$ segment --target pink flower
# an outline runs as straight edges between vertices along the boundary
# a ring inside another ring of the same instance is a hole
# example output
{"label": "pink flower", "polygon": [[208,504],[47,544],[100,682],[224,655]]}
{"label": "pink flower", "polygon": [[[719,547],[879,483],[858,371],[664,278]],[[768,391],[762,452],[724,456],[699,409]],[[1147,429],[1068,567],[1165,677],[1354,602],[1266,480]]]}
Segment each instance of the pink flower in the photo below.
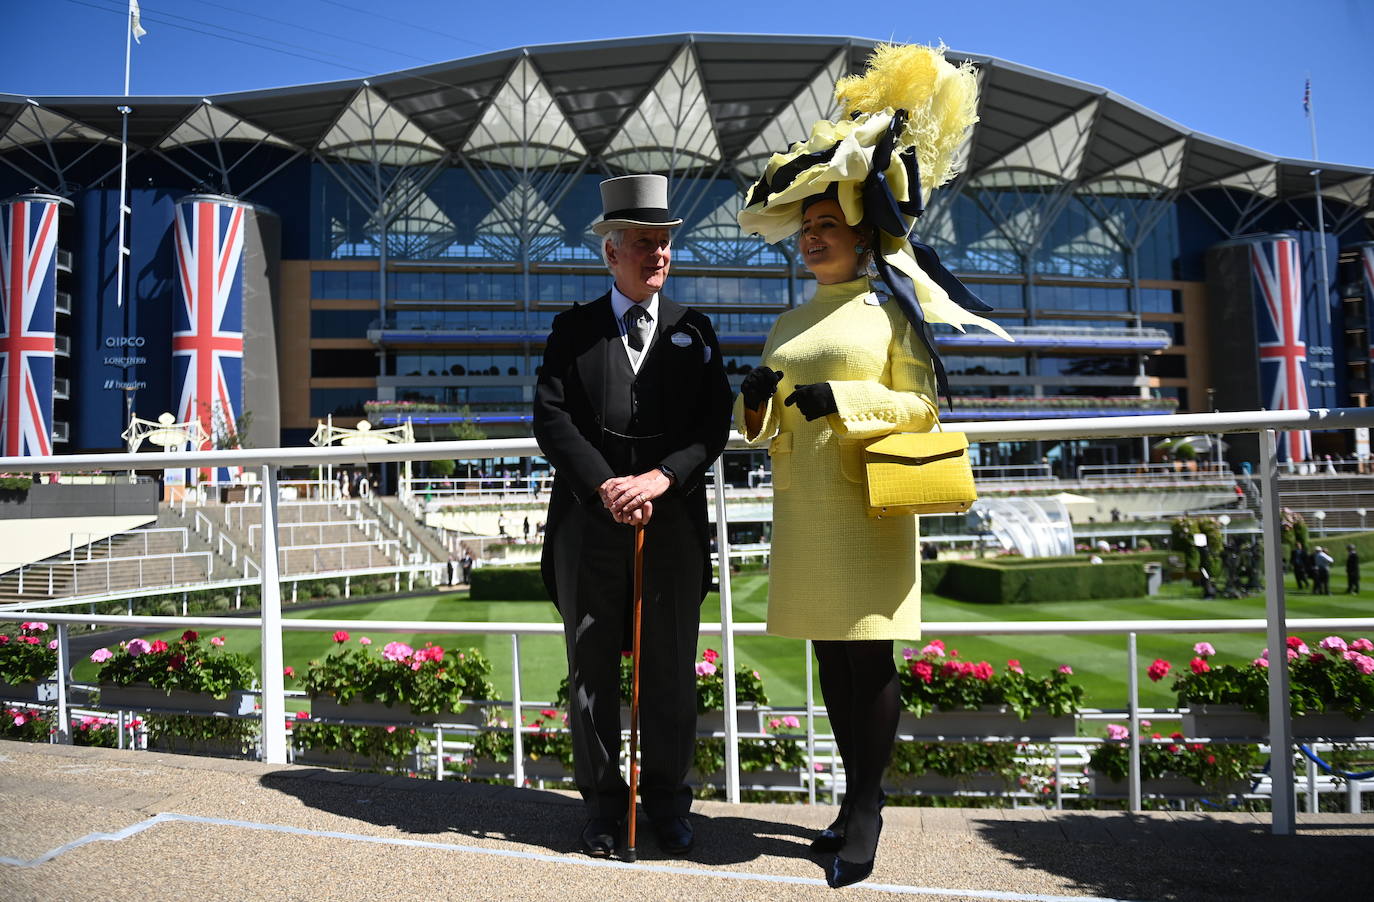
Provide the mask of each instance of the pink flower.
{"label": "pink flower", "polygon": [[794,729],[800,727],[800,721],[794,716],[788,715],[781,719],[784,726]]}
{"label": "pink flower", "polygon": [[988,662],[984,661],[973,665],[971,671],[973,676],[977,679],[984,681],[990,680],[993,675],[993,668]]}
{"label": "pink flower", "polygon": [[169,647],[168,643],[160,639],[154,641],[150,646],[150,651],[156,653],[167,651]]}
{"label": "pink flower", "polygon": [[542,709],[540,713],[543,717],[548,718],[554,718],[558,716],[558,711],[554,709]]}
{"label": "pink flower", "polygon": [[1365,652],[1374,651],[1374,642],[1366,638],[1357,638],[1351,642],[1349,647],[1358,651]]}
{"label": "pink flower", "polygon": [[717,672],[715,665],[708,661],[701,661],[696,664],[695,671],[698,677],[710,676]]}
{"label": "pink flower", "polygon": [[1195,657],[1190,663],[1190,668],[1194,674],[1200,674],[1208,672],[1212,669],[1207,661],[1201,657]]}
{"label": "pink flower", "polygon": [[1205,658],[1216,654],[1215,648],[1208,642],[1203,641],[1195,644],[1193,649],[1196,655]]}
{"label": "pink flower", "polygon": [[301,710],[296,712],[295,717],[298,720],[306,720],[310,719],[310,715],[307,711]]}
{"label": "pink flower", "polygon": [[1309,647],[1298,637],[1294,636],[1290,636],[1287,640],[1287,645],[1290,650],[1294,650],[1300,655],[1306,655],[1310,653]]}
{"label": "pink flower", "polygon": [[212,646],[220,647],[224,645],[225,641],[224,637],[217,636],[213,637],[209,640]]}
{"label": "pink flower", "polygon": [[58,640],[54,639],[49,641],[47,648],[50,650],[56,650],[58,647]]}
{"label": "pink flower", "polygon": [[1072,675],[1073,671],[1070,665],[1065,664],[1058,667],[1058,672],[1064,674],[1068,675]]}
{"label": "pink flower", "polygon": [[11,637],[8,635],[0,634],[0,645],[6,645],[11,641]]}
{"label": "pink flower", "polygon": [[915,650],[909,647],[904,647],[902,653],[904,660],[911,660],[916,654]]}
{"label": "pink flower", "polygon": [[21,726],[28,721],[28,716],[23,713],[18,713],[14,715],[14,726]]}
{"label": "pink flower", "polygon": [[1141,728],[1147,729],[1151,727],[1153,723],[1149,720],[1143,719],[1139,721]]}
{"label": "pink flower", "polygon": [[283,670],[284,676],[289,677],[295,677],[295,672],[293,666],[286,666]]}
{"label": "pink flower", "polygon": [[131,657],[138,657],[150,651],[152,646],[145,640],[140,638],[136,638],[127,643],[126,650]]}
{"label": "pink flower", "polygon": [[1356,666],[1360,673],[1366,675],[1374,674],[1374,657],[1368,656],[1363,656],[1355,661]]}
{"label": "pink flower", "polygon": [[403,661],[414,654],[414,649],[403,643],[394,641],[389,643],[384,647],[383,656],[386,660],[395,661]]}
{"label": "pink flower", "polygon": [[1261,668],[1268,668],[1269,663],[1266,657],[1258,657],[1251,662],[1253,666]]}
{"label": "pink flower", "polygon": [[359,644],[365,646],[372,645],[372,640],[368,637],[364,636],[359,638]]}
{"label": "pink flower", "polygon": [[782,726],[782,722],[779,718],[774,718],[769,720],[769,728],[775,730]]}
{"label": "pink flower", "polygon": [[704,661],[713,664],[719,659],[719,655],[714,649],[707,648],[703,653],[702,657]]}
{"label": "pink flower", "polygon": [[921,654],[924,656],[944,657],[946,655],[944,644],[938,640],[934,640],[926,645],[921,649]]}
{"label": "pink flower", "polygon": [[1319,642],[1319,647],[1328,651],[1343,652],[1348,648],[1347,644],[1340,636],[1328,636]]}
{"label": "pink flower", "polygon": [[1147,672],[1148,678],[1155,682],[1162,680],[1169,672],[1172,666],[1170,662],[1162,658],[1156,660],[1149,665]]}
{"label": "pink flower", "polygon": [[[395,732],[397,728],[393,725],[385,727],[388,734]],[[508,725],[502,724],[503,727]]]}
{"label": "pink flower", "polygon": [[45,622],[34,621],[34,622],[21,623],[21,630],[40,632],[47,631],[49,628],[49,624]]}
{"label": "pink flower", "polygon": [[103,663],[113,657],[113,653],[107,648],[100,648],[91,654],[90,660],[96,663]]}
{"label": "pink flower", "polygon": [[1299,652],[1293,648],[1289,648],[1287,651],[1287,660],[1290,662],[1296,661],[1300,656]]}
{"label": "pink flower", "polygon": [[1024,671],[1020,662],[1019,659],[1008,659],[1007,664],[1007,670],[1020,674],[1024,674]]}
{"label": "pink flower", "polygon": [[1129,736],[1129,731],[1126,727],[1116,724],[1108,724],[1106,728],[1107,738],[1111,740],[1126,740]]}
{"label": "pink flower", "polygon": [[933,669],[931,664],[925,661],[917,661],[911,665],[911,672],[925,683],[930,684],[933,679]]}
{"label": "pink flower", "polygon": [[350,637],[347,631],[339,630],[333,633],[333,642],[341,644],[347,642]]}

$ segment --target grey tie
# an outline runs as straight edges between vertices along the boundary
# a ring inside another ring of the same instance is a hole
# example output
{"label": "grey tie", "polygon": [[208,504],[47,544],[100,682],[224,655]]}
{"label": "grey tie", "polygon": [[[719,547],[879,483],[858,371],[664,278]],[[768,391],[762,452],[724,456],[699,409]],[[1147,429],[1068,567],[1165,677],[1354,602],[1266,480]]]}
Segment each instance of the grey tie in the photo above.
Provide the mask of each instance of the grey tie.
{"label": "grey tie", "polygon": [[645,348],[652,332],[652,316],[639,304],[633,304],[628,308],[623,317],[626,329],[632,360],[637,363]]}

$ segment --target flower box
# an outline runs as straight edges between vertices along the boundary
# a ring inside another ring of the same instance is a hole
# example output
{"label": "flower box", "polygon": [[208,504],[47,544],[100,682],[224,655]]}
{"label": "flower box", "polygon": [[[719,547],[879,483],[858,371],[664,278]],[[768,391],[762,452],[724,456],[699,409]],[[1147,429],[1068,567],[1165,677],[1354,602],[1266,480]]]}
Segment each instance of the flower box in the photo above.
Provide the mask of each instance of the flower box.
{"label": "flower box", "polygon": [[1076,736],[1075,717],[1034,713],[1024,721],[1008,706],[988,705],[975,710],[933,711],[920,718],[908,711],[901,712],[897,732],[899,738],[922,737],[959,737],[973,739],[987,737],[1008,737],[1012,738],[1033,737]]}
{"label": "flower box", "polygon": [[891,791],[897,794],[952,795],[961,792],[975,792],[991,794],[1006,793],[1009,788],[1006,778],[996,773],[984,772],[976,772],[965,775],[951,776],[934,773],[889,775],[886,781]]}
{"label": "flower box", "polygon": [[[763,728],[767,715],[772,709],[766,706],[746,705],[742,704],[736,707],[736,728],[739,733],[755,734],[764,732]],[[723,735],[725,730],[725,712],[716,710],[697,713],[697,734]],[[621,729],[626,732],[630,727],[630,706],[621,705]],[[641,728],[643,723],[643,710],[641,706]]]}
{"label": "flower box", "polygon": [[403,724],[447,724],[484,725],[487,702],[465,701],[462,712],[446,712],[415,714],[406,706],[394,706],[358,699],[342,705],[334,695],[318,695],[311,699],[311,716],[313,720],[343,720],[362,723]]}
{"label": "flower box", "polygon": [[145,710],[179,712],[203,715],[252,716],[256,714],[256,698],[254,693],[244,690],[231,691],[225,699],[217,699],[207,694],[178,690],[164,690],[145,684],[135,684],[124,686],[101,684],[99,706],[106,709],[123,710]]}
{"label": "flower box", "polygon": [[[297,750],[294,760],[295,764],[327,767],[332,769],[373,771],[387,769],[388,767],[399,768],[403,762],[399,759],[374,759],[368,756],[344,749],[321,749],[309,748]],[[413,754],[405,762],[409,767],[413,762]]]}
{"label": "flower box", "polygon": [[[525,759],[523,770],[525,780],[569,782],[573,780],[572,769],[564,765],[557,757],[543,756],[537,759]],[[482,778],[510,780],[514,778],[514,761],[499,761],[485,757],[475,757],[469,771],[470,776]]]}
{"label": "flower box", "polygon": [[[1167,773],[1160,777],[1142,780],[1141,789],[1143,796],[1198,797],[1212,797],[1250,793],[1251,785],[1248,780],[1237,780],[1209,786],[1200,785],[1188,777],[1172,773]],[[1091,774],[1089,778],[1090,791],[1092,795],[1107,798],[1125,798],[1129,796],[1129,782],[1124,780],[1118,781],[1101,774]]]}
{"label": "flower box", "polygon": [[[806,786],[803,775],[797,771],[771,768],[761,770],[740,772],[740,789],[776,789],[783,788],[804,790]],[[707,785],[721,787],[726,786],[726,776],[723,770],[703,775],[693,769],[689,776],[688,783],[696,786]]]}
{"label": "flower box", "polygon": [[55,681],[29,681],[15,684],[0,682],[0,700],[15,702],[42,703],[55,703],[58,698],[58,688]]}
{"label": "flower box", "polygon": [[[1191,738],[1242,738],[1267,739],[1270,733],[1270,726],[1267,719],[1238,705],[1194,705],[1183,716],[1182,733]],[[1349,739],[1374,736],[1374,716],[1367,715],[1357,720],[1351,718],[1343,712],[1327,712],[1322,713],[1295,715],[1291,718],[1293,737],[1301,738]]]}
{"label": "flower box", "polygon": [[147,742],[147,750],[169,753],[213,757],[244,758],[257,758],[257,744],[251,740],[247,742],[233,741],[218,738],[198,739],[172,735],[155,736],[149,735]]}

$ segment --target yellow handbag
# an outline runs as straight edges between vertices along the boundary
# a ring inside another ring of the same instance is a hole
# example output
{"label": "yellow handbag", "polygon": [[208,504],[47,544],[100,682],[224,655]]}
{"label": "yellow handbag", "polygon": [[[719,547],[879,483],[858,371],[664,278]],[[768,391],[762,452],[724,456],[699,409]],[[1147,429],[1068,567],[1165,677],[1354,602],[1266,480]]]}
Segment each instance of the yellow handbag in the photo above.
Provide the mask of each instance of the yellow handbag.
{"label": "yellow handbag", "polygon": [[913,514],[952,513],[967,512],[977,497],[968,451],[968,441],[964,432],[897,433],[870,441],[862,450],[869,516],[876,518]]}

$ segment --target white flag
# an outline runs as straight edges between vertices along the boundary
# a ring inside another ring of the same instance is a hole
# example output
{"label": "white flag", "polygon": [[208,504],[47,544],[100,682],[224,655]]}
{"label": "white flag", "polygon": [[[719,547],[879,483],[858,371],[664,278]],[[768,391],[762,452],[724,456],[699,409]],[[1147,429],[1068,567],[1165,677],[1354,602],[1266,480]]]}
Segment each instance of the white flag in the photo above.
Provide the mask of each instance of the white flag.
{"label": "white flag", "polygon": [[138,0],[130,0],[130,18],[132,34],[135,42],[141,43],[139,39],[148,33],[141,25],[141,15]]}

